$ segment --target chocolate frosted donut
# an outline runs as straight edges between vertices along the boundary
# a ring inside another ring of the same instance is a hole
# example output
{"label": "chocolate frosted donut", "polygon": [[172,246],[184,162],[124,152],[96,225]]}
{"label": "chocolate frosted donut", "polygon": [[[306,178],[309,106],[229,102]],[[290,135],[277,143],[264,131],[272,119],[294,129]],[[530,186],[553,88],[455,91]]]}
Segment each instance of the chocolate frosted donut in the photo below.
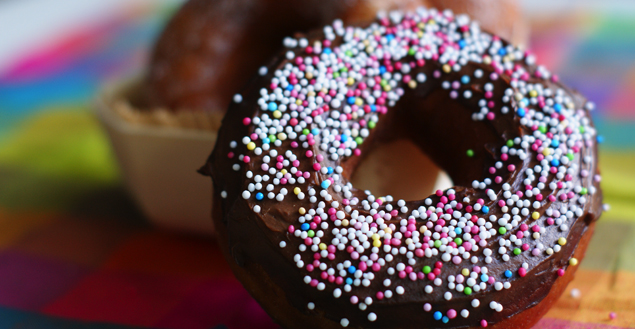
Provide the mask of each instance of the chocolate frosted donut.
{"label": "chocolate frosted donut", "polygon": [[[250,83],[225,116],[215,148],[202,172],[212,175],[215,193],[213,214],[220,243],[237,277],[273,318],[284,327],[321,328],[403,328],[528,327],[535,323],[558,297],[571,278],[591,236],[594,221],[601,215],[602,201],[597,164],[596,132],[590,117],[593,104],[559,82],[557,76],[535,63],[534,56],[482,30],[466,16],[422,8],[412,13],[393,12],[364,27],[346,27],[339,21],[304,36],[285,39],[286,48]],[[456,186],[421,200],[404,201],[356,189],[349,180],[361,158],[376,145],[398,138],[409,138],[449,174]]]}

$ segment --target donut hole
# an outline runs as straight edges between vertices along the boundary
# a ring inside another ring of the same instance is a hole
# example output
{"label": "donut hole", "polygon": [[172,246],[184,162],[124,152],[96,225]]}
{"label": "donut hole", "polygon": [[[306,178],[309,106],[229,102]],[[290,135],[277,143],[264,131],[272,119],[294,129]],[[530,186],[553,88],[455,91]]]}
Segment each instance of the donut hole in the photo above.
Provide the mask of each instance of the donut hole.
{"label": "donut hole", "polygon": [[400,139],[376,145],[360,162],[351,179],[352,185],[359,189],[372,191],[374,195],[381,196],[390,195],[397,199],[412,200],[424,199],[438,189],[446,189],[452,187],[453,183],[447,173],[439,168],[426,154],[409,139]]}

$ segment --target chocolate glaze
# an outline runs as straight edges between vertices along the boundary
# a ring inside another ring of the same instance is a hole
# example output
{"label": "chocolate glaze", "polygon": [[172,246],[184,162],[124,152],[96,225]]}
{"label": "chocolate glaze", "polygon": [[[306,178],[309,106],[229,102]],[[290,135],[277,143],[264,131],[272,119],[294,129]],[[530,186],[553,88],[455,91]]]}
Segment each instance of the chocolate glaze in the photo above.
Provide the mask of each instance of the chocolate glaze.
{"label": "chocolate glaze", "polygon": [[[602,193],[592,176],[598,173],[596,146],[582,148],[573,162],[593,173],[586,178],[574,177],[575,183],[598,188],[595,193],[589,196],[582,216],[570,220],[570,230],[561,233],[556,225],[549,226],[539,240],[546,246],[553,246],[559,237],[566,236],[568,242],[561,251],[550,256],[532,256],[529,251],[504,262],[495,254],[493,262],[486,265],[491,273],[499,273],[509,268],[515,274],[509,280],[512,288],[498,291],[491,286],[470,296],[454,291],[450,302],[443,298],[445,283],[430,294],[423,292],[428,280],[411,281],[388,275],[385,270],[379,271],[369,287],[354,287],[356,296],[374,296],[375,292],[384,288],[382,284],[384,277],[391,277],[406,289],[406,293],[381,300],[375,299],[365,312],[349,302],[350,293],[344,293],[338,300],[331,295],[334,285],[320,291],[304,283],[303,278],[308,272],[297,268],[293,260],[301,239],[289,238],[288,226],[297,222],[298,207],[312,208],[310,201],[288,198],[281,202],[266,199],[257,202],[263,210],[256,214],[252,209],[256,202],[242,199],[241,192],[248,186],[244,176],[247,170],[258,171],[258,161],[252,161],[236,171],[231,169],[236,160],[227,158],[228,152],[247,153],[246,147],[239,142],[236,149],[230,149],[228,145],[253,132],[253,126],[242,125],[242,118],[257,116],[262,112],[256,103],[261,88],[266,88],[273,77],[275,69],[283,67],[288,61],[284,59],[285,49],[270,63],[267,75],[254,78],[243,92],[244,102],[231,105],[222,125],[215,148],[201,172],[212,176],[215,194],[215,222],[230,261],[254,274],[247,279],[241,275],[241,279],[252,284],[276,284],[285,296],[255,296],[265,309],[276,308],[272,303],[286,301],[309,318],[316,319],[314,323],[307,323],[306,327],[340,327],[340,318],[350,319],[350,327],[385,328],[415,328],[431,326],[442,328],[457,328],[476,327],[482,318],[493,324],[511,317],[539,303],[548,293],[558,277],[556,270],[567,267],[580,239],[587,231],[588,226],[600,216],[602,207]],[[430,79],[413,90],[408,90],[401,100],[383,116],[369,138],[361,145],[362,155],[378,143],[397,138],[409,138],[453,179],[458,201],[468,195],[472,200],[483,198],[492,210],[489,215],[503,215],[482,190],[471,188],[471,182],[489,177],[486,168],[492,166],[500,154],[500,147],[508,139],[533,133],[519,124],[519,117],[510,113],[491,121],[473,121],[471,117],[479,97],[468,99],[451,99],[440,86],[442,79],[432,79],[432,72],[442,67],[435,61],[428,61],[425,66],[413,69],[415,73],[424,72]],[[539,164],[530,148],[528,156],[524,162],[515,157],[507,163],[514,163],[517,169],[503,178],[513,193],[522,189],[525,170]],[[433,319],[433,312],[423,312],[423,303],[431,303],[434,310],[469,309],[469,318],[458,316],[447,324]],[[480,67],[486,78],[494,70],[489,65],[469,63],[459,71],[444,75],[444,80],[454,81]],[[576,92],[559,83],[535,78],[531,75],[530,83],[539,82],[553,89],[562,88],[573,97],[575,108],[582,108],[586,100]],[[352,156],[344,160],[330,161],[332,166],[340,165],[344,168],[343,177],[349,180],[361,158]],[[505,88],[511,88],[509,75],[503,74],[494,84],[494,99],[500,99]],[[470,266],[467,262],[458,265],[446,262],[439,277],[446,281],[448,275]],[[537,210],[542,216],[538,221],[544,222],[544,212],[549,207],[559,209],[560,199],[553,203],[548,201],[548,190],[543,190],[542,207]],[[508,238],[515,230],[490,238],[487,247],[497,251],[499,238]],[[418,258],[415,268],[434,264],[438,257]],[[324,178],[315,173],[304,185],[318,186]],[[524,261],[529,264],[526,277],[519,277],[515,272]],[[505,305],[500,313],[489,307],[490,300]],[[423,204],[423,200],[407,201],[408,209],[414,209]],[[479,84],[475,83],[470,86],[475,95],[484,93]],[[374,323],[367,320],[368,311],[380,315]],[[517,61],[533,74],[537,67]],[[465,158],[466,149],[476,150],[474,158]],[[310,41],[324,36],[317,31],[308,36]],[[595,160],[588,164],[580,160],[588,154]],[[484,256],[481,248],[475,254],[483,265]],[[481,302],[477,309],[469,304],[475,298]],[[405,255],[396,255],[394,262],[405,261]],[[521,222],[530,224],[536,221],[529,216]],[[326,230],[324,241],[331,241],[330,230]],[[361,213],[369,215],[361,206],[352,206]],[[315,304],[315,310],[308,310],[306,306],[310,301]],[[364,191],[354,190],[362,200],[365,196]],[[333,42],[333,48],[342,42],[339,37]],[[313,154],[323,153],[315,144]],[[279,248],[279,241],[286,241],[286,248]],[[433,204],[438,203],[439,197],[432,195]],[[287,140],[281,149],[291,148]],[[221,191],[227,192],[226,198],[220,198]],[[283,319],[277,318],[282,325],[289,325]],[[500,102],[493,111],[500,113]],[[306,162],[301,170],[310,170]],[[555,179],[554,175],[549,175],[548,183]],[[417,226],[426,222],[417,218]],[[399,222],[400,217],[390,221]],[[264,272],[268,277],[259,277]]]}

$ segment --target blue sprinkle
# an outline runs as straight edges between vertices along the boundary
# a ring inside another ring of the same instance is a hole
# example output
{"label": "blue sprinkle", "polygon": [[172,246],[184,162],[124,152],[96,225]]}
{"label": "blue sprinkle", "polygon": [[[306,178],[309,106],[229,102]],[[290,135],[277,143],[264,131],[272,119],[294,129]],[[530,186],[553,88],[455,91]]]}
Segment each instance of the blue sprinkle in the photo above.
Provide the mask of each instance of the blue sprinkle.
{"label": "blue sprinkle", "polygon": [[286,88],[286,90],[291,91],[292,91],[294,87],[292,86],[294,85],[289,84]]}
{"label": "blue sprinkle", "polygon": [[342,142],[346,142],[348,140],[348,136],[343,134],[341,136],[341,140]]}
{"label": "blue sprinkle", "polygon": [[355,103],[355,97],[353,96],[351,96],[347,98],[348,105],[349,104],[351,105]]}
{"label": "blue sprinkle", "polygon": [[332,167],[327,167],[327,172],[328,174],[332,174],[334,171]]}
{"label": "blue sprinkle", "polygon": [[560,161],[556,159],[554,159],[551,161],[551,165],[555,167],[559,166],[560,165]]}
{"label": "blue sprinkle", "polygon": [[489,207],[487,206],[482,206],[482,207],[481,211],[486,214],[489,212]]}
{"label": "blue sprinkle", "polygon": [[498,52],[499,54],[499,55],[503,56],[507,54],[507,50],[504,48],[500,48]]}
{"label": "blue sprinkle", "polygon": [[386,67],[384,66],[380,66],[379,69],[380,74],[382,74],[386,73]]}
{"label": "blue sprinkle", "polygon": [[351,278],[346,278],[346,284],[350,285],[353,284],[353,279]]}
{"label": "blue sprinkle", "polygon": [[268,105],[268,109],[271,111],[273,111],[277,110],[277,104],[273,102],[270,102]]}
{"label": "blue sprinkle", "polygon": [[326,54],[331,54],[332,52],[331,48],[327,48],[329,47],[325,48],[324,47],[323,53]]}
{"label": "blue sprinkle", "polygon": [[309,230],[310,226],[308,223],[303,223],[301,226],[301,230],[305,231]]}
{"label": "blue sprinkle", "polygon": [[441,312],[437,311],[435,312],[434,312],[433,316],[435,320],[441,320],[441,319],[443,316]]}
{"label": "blue sprinkle", "polygon": [[551,143],[552,147],[558,147],[560,143],[559,141],[554,139]]}
{"label": "blue sprinkle", "polygon": [[558,103],[553,106],[555,111],[558,113],[560,113],[562,109],[562,105]]}
{"label": "blue sprinkle", "polygon": [[386,35],[386,38],[388,42],[392,41],[394,39],[394,35],[393,34],[390,34]]}
{"label": "blue sprinkle", "polygon": [[449,322],[449,318],[447,316],[443,316],[442,321],[443,323],[447,323]]}
{"label": "blue sprinkle", "polygon": [[270,139],[267,137],[266,136],[263,140],[264,145],[265,144],[269,144],[270,143]]}
{"label": "blue sprinkle", "polygon": [[464,84],[468,84],[470,81],[470,77],[466,75],[465,75],[461,77],[461,82]]}
{"label": "blue sprinkle", "polygon": [[512,276],[512,272],[510,270],[506,270],[504,273],[504,274],[507,278],[511,278]]}
{"label": "blue sprinkle", "polygon": [[523,108],[519,108],[517,111],[518,116],[523,117],[524,117],[526,113],[524,109]]}
{"label": "blue sprinkle", "polygon": [[311,133],[315,136],[317,136],[320,132],[321,131],[317,128],[313,128],[311,131]]}
{"label": "blue sprinkle", "polygon": [[259,192],[256,194],[256,199],[258,200],[262,200],[264,197],[263,193]]}
{"label": "blue sprinkle", "polygon": [[329,187],[331,183],[330,182],[329,180],[325,180],[321,183],[321,187],[325,189]]}
{"label": "blue sprinkle", "polygon": [[376,112],[376,105],[371,105],[370,108],[371,108],[371,112]]}
{"label": "blue sprinkle", "polygon": [[459,40],[458,43],[459,47],[460,45],[460,48],[464,48],[466,45],[466,41],[462,39],[463,40]]}
{"label": "blue sprinkle", "polygon": [[597,142],[599,143],[603,143],[604,141],[604,137],[602,135],[598,135],[596,138]]}
{"label": "blue sprinkle", "polygon": [[348,267],[348,271],[350,274],[354,274],[356,270],[356,267],[352,265]]}
{"label": "blue sprinkle", "polygon": [[462,229],[458,227],[456,229],[455,227],[455,232],[456,234],[460,234],[462,233]]}
{"label": "blue sprinkle", "polygon": [[489,277],[485,274],[483,274],[481,275],[481,279],[483,282],[487,282]]}

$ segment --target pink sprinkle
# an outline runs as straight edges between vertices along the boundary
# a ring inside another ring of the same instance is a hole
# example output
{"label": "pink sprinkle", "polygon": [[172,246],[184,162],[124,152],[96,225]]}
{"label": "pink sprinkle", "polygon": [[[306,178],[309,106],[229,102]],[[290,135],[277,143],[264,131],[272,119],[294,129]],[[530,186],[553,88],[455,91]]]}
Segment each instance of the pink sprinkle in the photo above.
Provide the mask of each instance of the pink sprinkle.
{"label": "pink sprinkle", "polygon": [[448,310],[447,314],[448,318],[452,319],[456,317],[457,315],[457,314],[456,310],[452,309]]}
{"label": "pink sprinkle", "polygon": [[512,172],[515,170],[515,165],[511,164],[509,166],[508,164],[508,169],[511,173]]}
{"label": "pink sprinkle", "polygon": [[534,248],[532,251],[532,255],[535,256],[539,256],[540,254],[540,250],[538,248]]}
{"label": "pink sprinkle", "polygon": [[548,218],[547,220],[547,224],[550,225],[554,225],[554,219],[552,218]]}
{"label": "pink sprinkle", "polygon": [[502,154],[501,155],[501,160],[506,161],[508,160],[508,154],[504,153]]}
{"label": "pink sprinkle", "polygon": [[380,291],[379,290],[376,294],[376,298],[380,300],[382,300],[384,297],[384,293]]}
{"label": "pink sprinkle", "polygon": [[457,265],[461,263],[462,259],[462,258],[458,256],[454,256],[452,259],[453,263]]}
{"label": "pink sprinkle", "polygon": [[525,268],[524,267],[520,267],[518,271],[518,274],[522,277],[526,276],[527,272]]}
{"label": "pink sprinkle", "polygon": [[431,304],[427,303],[426,302],[423,306],[423,310],[427,312],[431,311],[431,307],[432,308]]}
{"label": "pink sprinkle", "polygon": [[319,171],[321,169],[321,165],[319,163],[315,163],[313,164],[313,168],[315,171]]}
{"label": "pink sprinkle", "polygon": [[311,280],[310,284],[312,287],[316,287],[318,284],[318,280],[314,279],[312,280]]}
{"label": "pink sprinkle", "polygon": [[245,117],[242,122],[243,122],[244,125],[249,125],[251,123],[251,119],[249,117]]}
{"label": "pink sprinkle", "polygon": [[486,327],[488,326],[488,322],[487,321],[483,319],[480,323],[481,327]]}
{"label": "pink sprinkle", "polygon": [[616,318],[617,316],[618,315],[614,312],[610,312],[609,314],[609,318],[612,320]]}
{"label": "pink sprinkle", "polygon": [[371,269],[375,272],[378,272],[381,268],[380,264],[378,263],[374,263],[371,268],[373,268]]}
{"label": "pink sprinkle", "polygon": [[561,268],[562,269],[558,269],[557,273],[559,277],[560,275],[560,277],[564,276],[565,272],[565,270]]}
{"label": "pink sprinkle", "polygon": [[359,300],[357,296],[351,296],[350,298],[350,302],[353,304],[357,304]]}

